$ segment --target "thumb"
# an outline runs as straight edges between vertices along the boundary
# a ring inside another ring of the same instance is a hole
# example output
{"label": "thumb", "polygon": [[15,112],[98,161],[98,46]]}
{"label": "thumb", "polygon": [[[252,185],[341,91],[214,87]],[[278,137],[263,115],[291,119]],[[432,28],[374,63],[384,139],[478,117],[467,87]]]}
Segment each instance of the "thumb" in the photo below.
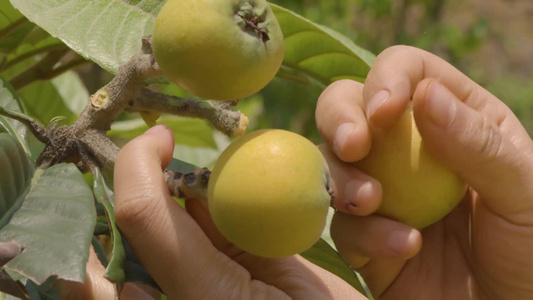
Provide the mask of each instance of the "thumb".
{"label": "thumb", "polygon": [[531,140],[519,122],[508,107],[478,85],[468,85],[473,91],[466,91],[467,99],[460,99],[436,79],[425,79],[418,84],[413,99],[413,107],[416,123],[429,151],[437,159],[459,174],[482,198],[485,203],[495,212],[503,216],[512,216],[516,222],[520,222],[519,214],[533,207],[531,199],[527,199],[532,194],[533,146]]}

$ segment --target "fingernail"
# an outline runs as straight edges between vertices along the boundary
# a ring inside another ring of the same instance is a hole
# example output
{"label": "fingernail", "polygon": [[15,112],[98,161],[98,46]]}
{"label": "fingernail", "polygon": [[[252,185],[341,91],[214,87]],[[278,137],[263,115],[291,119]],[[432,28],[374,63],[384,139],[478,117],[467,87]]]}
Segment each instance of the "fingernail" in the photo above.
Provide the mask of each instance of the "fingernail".
{"label": "fingernail", "polygon": [[352,123],[347,122],[342,124],[337,128],[336,134],[335,132],[334,144],[333,146],[335,151],[337,155],[341,156],[341,152],[350,134],[356,130],[356,125]]}
{"label": "fingernail", "polygon": [[428,89],[427,96],[427,101],[425,109],[432,122],[437,126],[445,128],[450,126],[454,119],[456,114],[456,104],[454,100],[454,95],[450,92],[442,85],[436,81],[431,83]]}
{"label": "fingernail", "polygon": [[369,118],[387,101],[390,97],[390,92],[386,90],[382,90],[378,92],[367,102],[367,108],[366,110],[367,114],[367,118]]}
{"label": "fingernail", "polygon": [[159,124],[157,125],[152,127],[147,130],[144,134],[149,134],[147,135],[154,133],[162,131],[167,129],[168,127],[165,125]]}

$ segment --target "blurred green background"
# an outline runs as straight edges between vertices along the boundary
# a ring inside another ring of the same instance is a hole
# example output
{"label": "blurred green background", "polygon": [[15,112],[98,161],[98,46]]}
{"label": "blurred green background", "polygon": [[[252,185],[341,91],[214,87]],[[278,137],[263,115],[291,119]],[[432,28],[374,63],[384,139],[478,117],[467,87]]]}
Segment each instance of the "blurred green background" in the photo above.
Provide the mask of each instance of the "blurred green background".
{"label": "blurred green background", "polygon": [[[533,19],[531,15],[533,11],[533,1],[527,0],[504,1],[500,0],[342,0],[271,0],[271,2],[281,5],[296,12],[313,21],[330,27],[342,33],[351,39],[358,45],[376,54],[390,46],[397,44],[412,45],[429,51],[443,58],[501,99],[513,110],[531,135],[533,134],[533,54]],[[265,113],[259,118],[257,126],[285,128],[304,134],[316,142],[320,141],[314,125],[314,104],[320,92],[292,84],[276,80],[263,91]],[[292,99],[299,99],[295,104]]]}

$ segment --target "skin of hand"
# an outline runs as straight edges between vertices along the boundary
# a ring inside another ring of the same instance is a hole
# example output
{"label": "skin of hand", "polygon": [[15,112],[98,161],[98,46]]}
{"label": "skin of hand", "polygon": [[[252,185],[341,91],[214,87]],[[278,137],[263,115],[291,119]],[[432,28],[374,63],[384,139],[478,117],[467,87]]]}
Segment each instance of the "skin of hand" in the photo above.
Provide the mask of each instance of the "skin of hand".
{"label": "skin of hand", "polygon": [[[499,100],[442,59],[422,50],[405,46],[394,46],[383,51],[377,58],[364,84],[346,80],[335,82],[323,92],[317,105],[316,117],[318,129],[326,142],[321,149],[329,161],[335,190],[337,211],[333,219],[331,233],[340,253],[352,267],[362,275],[376,299],[533,299],[533,142],[510,109]],[[462,202],[444,219],[420,231],[372,213],[380,206],[381,191],[380,183],[359,171],[349,163],[362,159],[371,149],[370,127],[386,128],[395,122],[411,100],[417,126],[431,154],[438,160],[456,172],[470,186]]]}
{"label": "skin of hand", "polygon": [[340,278],[297,255],[283,258],[270,259],[254,256],[238,249],[221,236],[212,221],[204,201],[197,199],[186,199],[186,211],[171,196],[162,172],[163,168],[168,165],[172,157],[174,142],[173,134],[167,126],[157,125],[124,146],[116,160],[114,177],[115,197],[115,215],[118,226],[140,260],[159,285],[169,299],[367,299]]}
{"label": "skin of hand", "polygon": [[[58,287],[60,294],[60,299],[67,300],[116,300],[116,289],[115,285],[104,277],[105,273],[105,268],[100,262],[92,246],[90,248],[89,257],[86,268],[86,277],[84,282],[80,283],[63,280],[58,280]],[[121,299],[136,300],[160,299],[161,293],[156,289],[144,284],[136,283],[125,283],[120,293]]]}

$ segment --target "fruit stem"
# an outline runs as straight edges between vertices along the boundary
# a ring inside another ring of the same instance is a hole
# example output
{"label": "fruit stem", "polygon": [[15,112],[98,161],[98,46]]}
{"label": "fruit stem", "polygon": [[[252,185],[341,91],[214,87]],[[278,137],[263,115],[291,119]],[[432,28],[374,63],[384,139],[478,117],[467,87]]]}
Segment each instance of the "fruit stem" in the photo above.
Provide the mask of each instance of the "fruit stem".
{"label": "fruit stem", "polygon": [[46,145],[38,160],[38,165],[43,169],[62,162],[72,162],[81,166],[88,163],[92,165],[79,168],[85,170],[101,166],[112,171],[119,148],[105,135],[117,117],[123,110],[134,111],[164,112],[179,115],[206,119],[212,123],[215,128],[230,136],[242,134],[247,123],[247,118],[238,111],[231,110],[230,104],[217,104],[211,101],[204,101],[174,97],[152,91],[142,86],[146,79],[163,76],[153,56],[151,45],[151,37],[143,37],[141,49],[127,62],[120,67],[117,74],[112,80],[93,95],[84,110],[76,121],[70,126],[64,125],[57,128],[53,126],[47,130],[43,126],[39,126],[29,121],[25,123],[36,135]]}
{"label": "fruit stem", "polygon": [[168,169],[164,171],[164,177],[170,191],[171,195],[181,198],[192,198],[207,201],[207,196],[208,184],[211,172],[208,168],[202,168],[201,169],[197,169],[192,172],[184,174],[179,172],[175,172]]}
{"label": "fruit stem", "polygon": [[242,135],[247,124],[247,117],[237,110],[232,110],[231,106],[234,102],[228,103],[224,101],[219,101],[199,100],[179,97],[155,92],[145,87],[141,87],[132,98],[125,110],[129,112],[140,112],[144,111],[153,112],[162,112],[180,116],[204,119],[209,121],[216,129],[230,137]]}

